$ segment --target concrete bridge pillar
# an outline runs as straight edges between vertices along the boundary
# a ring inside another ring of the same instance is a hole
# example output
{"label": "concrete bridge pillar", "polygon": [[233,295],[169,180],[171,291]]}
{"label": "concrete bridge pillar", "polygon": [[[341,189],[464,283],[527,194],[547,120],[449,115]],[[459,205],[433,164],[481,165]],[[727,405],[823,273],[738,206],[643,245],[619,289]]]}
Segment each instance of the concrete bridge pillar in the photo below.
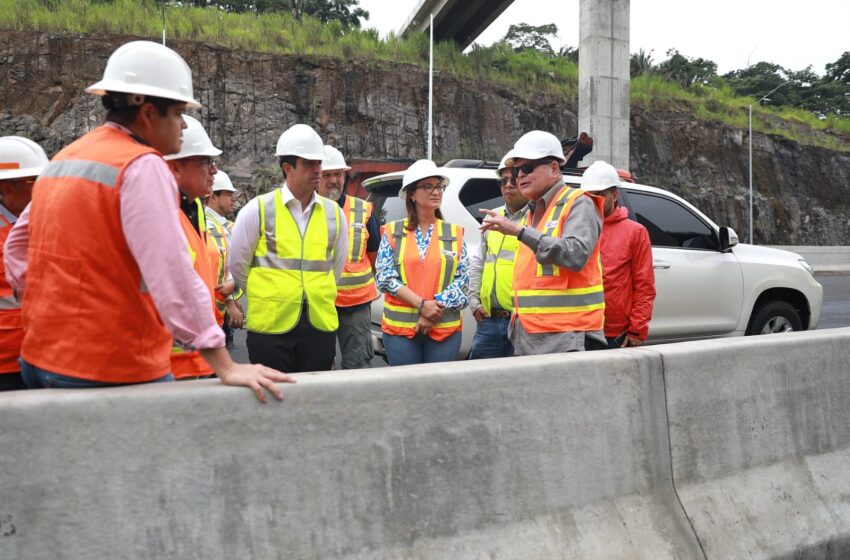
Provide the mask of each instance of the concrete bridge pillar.
{"label": "concrete bridge pillar", "polygon": [[630,77],[629,38],[630,0],[580,0],[579,103],[579,132],[587,131],[594,139],[593,152],[583,159],[583,165],[599,160],[605,160],[624,170],[629,170]]}

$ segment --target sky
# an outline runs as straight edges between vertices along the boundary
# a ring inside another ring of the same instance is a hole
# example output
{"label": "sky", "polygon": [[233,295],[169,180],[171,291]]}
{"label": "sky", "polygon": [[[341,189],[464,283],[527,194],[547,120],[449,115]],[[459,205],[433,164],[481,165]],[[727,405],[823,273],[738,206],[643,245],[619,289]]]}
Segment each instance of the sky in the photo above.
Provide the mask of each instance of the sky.
{"label": "sky", "polygon": [[[634,53],[641,49],[651,51],[654,63],[664,61],[668,49],[675,48],[682,54],[691,58],[704,58],[717,63],[719,75],[762,61],[771,62],[791,70],[800,70],[810,65],[817,74],[823,75],[827,63],[835,62],[844,51],[850,51],[850,0],[810,0],[806,2],[786,0],[713,0],[709,2],[696,2],[689,0],[630,0],[630,51]],[[551,42],[556,50],[563,45],[578,46],[579,0],[515,0],[476,41],[485,46],[502,39],[512,23],[528,23],[536,26],[555,22],[559,28],[559,36]],[[359,5],[370,12],[370,18],[363,26],[377,28],[381,35],[397,31],[420,0],[360,0]]]}

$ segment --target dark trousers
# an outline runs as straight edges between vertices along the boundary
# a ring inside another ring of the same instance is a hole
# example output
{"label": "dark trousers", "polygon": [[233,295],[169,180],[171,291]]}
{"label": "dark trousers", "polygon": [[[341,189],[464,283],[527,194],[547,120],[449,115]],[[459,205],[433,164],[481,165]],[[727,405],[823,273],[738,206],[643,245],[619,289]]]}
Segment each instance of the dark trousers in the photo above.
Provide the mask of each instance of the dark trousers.
{"label": "dark trousers", "polygon": [[6,373],[0,374],[0,391],[24,390],[28,388],[26,386],[19,371],[14,373]]}
{"label": "dark trousers", "polygon": [[246,340],[250,363],[259,363],[286,373],[292,373],[331,370],[335,356],[336,332],[326,332],[317,330],[310,324],[306,308],[303,308],[298,324],[290,331],[283,334],[267,334],[248,331]]}

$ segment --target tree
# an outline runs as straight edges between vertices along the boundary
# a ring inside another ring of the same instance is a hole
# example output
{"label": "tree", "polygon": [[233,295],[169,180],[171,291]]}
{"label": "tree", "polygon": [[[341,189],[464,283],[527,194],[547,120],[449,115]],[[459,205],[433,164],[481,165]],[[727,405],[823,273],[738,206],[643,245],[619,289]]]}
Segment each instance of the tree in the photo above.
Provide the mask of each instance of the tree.
{"label": "tree", "polygon": [[633,77],[645,75],[652,73],[655,69],[652,58],[652,54],[655,50],[651,50],[647,53],[644,49],[640,49],[637,53],[633,53],[630,57],[630,76]]}
{"label": "tree", "polygon": [[839,59],[833,63],[828,63],[825,67],[826,71],[824,79],[831,82],[840,82],[850,87],[850,51],[845,51]]}
{"label": "tree", "polygon": [[511,25],[503,40],[513,48],[517,52],[528,49],[532,49],[550,55],[555,55],[548,37],[557,35],[558,31],[557,25],[553,23],[539,26],[534,26],[524,23],[520,23]]}
{"label": "tree", "polygon": [[562,47],[558,52],[558,56],[566,59],[578,64],[579,60],[579,48],[566,45]]}
{"label": "tree", "polygon": [[675,49],[671,49],[666,52],[668,59],[658,65],[657,70],[660,74],[664,75],[668,80],[677,82],[683,87],[689,87],[695,84],[700,84],[707,85],[711,80],[717,76],[717,66],[714,62],[700,58],[692,59],[681,54]]}
{"label": "tree", "polygon": [[260,2],[277,6],[267,11],[290,11],[298,20],[305,15],[313,16],[323,22],[337,20],[345,25],[356,28],[360,28],[360,18],[368,19],[370,13],[358,6],[358,0],[257,0]]}
{"label": "tree", "polygon": [[[780,86],[787,81],[784,69],[776,64],[765,62],[760,62],[746,68],[728,73],[723,76],[727,82],[738,95],[749,96],[758,99]],[[787,90],[783,87],[771,93],[771,100],[778,104],[784,104],[789,101]]]}
{"label": "tree", "polygon": [[337,20],[347,26],[356,28],[360,28],[360,18],[368,20],[369,12],[359,7],[359,0],[159,0],[159,4],[172,5],[190,5],[200,7],[214,7],[229,12],[253,12],[258,13],[281,12],[289,12],[299,20],[305,15],[313,16],[323,22]]}

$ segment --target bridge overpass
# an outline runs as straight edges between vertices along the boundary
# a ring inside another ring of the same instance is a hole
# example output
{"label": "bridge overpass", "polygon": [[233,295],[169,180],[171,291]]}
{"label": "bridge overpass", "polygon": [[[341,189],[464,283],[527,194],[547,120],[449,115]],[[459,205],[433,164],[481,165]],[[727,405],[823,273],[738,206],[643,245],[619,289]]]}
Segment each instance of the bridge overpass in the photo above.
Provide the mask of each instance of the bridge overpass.
{"label": "bridge overpass", "polygon": [[453,40],[463,49],[467,48],[514,0],[420,0],[401,29],[399,34],[403,36],[412,32],[423,32],[429,29],[430,23],[430,15],[434,13],[434,41]]}
{"label": "bridge overpass", "polygon": [[[597,160],[606,160],[621,169],[629,170],[630,84],[629,65],[630,0],[580,0],[580,38],[578,131],[550,131],[563,136],[570,136],[579,132],[588,132],[594,139],[594,151],[582,161],[587,165]],[[465,49],[511,4],[513,0],[420,0],[400,30],[400,35],[427,31],[430,26],[430,16],[434,16],[434,41],[452,40]],[[497,160],[502,154],[492,154]]]}

